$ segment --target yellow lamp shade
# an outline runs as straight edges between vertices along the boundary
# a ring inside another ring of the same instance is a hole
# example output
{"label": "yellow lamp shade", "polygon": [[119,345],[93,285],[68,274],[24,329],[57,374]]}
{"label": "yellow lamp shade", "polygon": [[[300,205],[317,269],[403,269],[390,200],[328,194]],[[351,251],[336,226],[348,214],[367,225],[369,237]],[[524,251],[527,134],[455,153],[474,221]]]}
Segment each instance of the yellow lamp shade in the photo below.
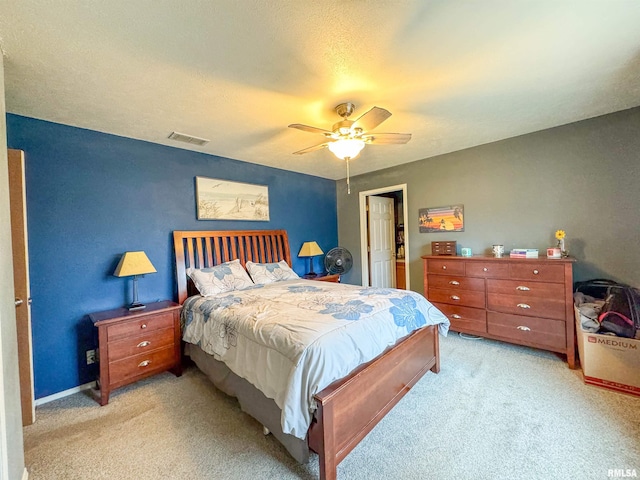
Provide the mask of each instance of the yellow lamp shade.
{"label": "yellow lamp shade", "polygon": [[121,277],[148,274],[157,272],[155,268],[146,255],[144,251],[135,251],[131,252],[125,252],[125,253],[120,260],[113,275],[117,277]]}
{"label": "yellow lamp shade", "polygon": [[320,255],[324,253],[315,241],[305,242],[302,246],[298,255],[300,257],[310,257]]}

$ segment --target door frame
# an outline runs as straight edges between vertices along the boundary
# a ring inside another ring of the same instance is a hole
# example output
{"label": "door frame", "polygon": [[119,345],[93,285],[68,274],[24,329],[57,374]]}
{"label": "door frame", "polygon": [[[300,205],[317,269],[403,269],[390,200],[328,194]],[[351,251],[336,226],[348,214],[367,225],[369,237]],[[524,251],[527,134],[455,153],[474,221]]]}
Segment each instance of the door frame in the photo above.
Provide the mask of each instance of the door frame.
{"label": "door frame", "polygon": [[[369,277],[369,264],[367,214],[366,208],[367,202],[367,197],[391,192],[402,191],[403,199],[403,217],[405,236],[404,235],[405,259],[410,258],[409,253],[409,236],[407,235],[409,218],[408,213],[407,188],[407,183],[359,192],[360,231],[361,243],[360,247],[361,253],[362,286],[366,287],[370,286]],[[405,262],[405,273],[406,289],[410,291],[410,267],[408,262]]]}

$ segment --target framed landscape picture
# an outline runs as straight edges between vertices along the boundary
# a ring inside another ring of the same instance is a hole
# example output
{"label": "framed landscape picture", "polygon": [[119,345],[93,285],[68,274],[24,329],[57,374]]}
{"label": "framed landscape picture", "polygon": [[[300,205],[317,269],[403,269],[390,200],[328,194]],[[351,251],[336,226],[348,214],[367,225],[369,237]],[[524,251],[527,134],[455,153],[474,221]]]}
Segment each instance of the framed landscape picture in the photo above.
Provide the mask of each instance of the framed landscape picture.
{"label": "framed landscape picture", "polygon": [[463,204],[458,204],[449,206],[425,208],[419,209],[419,229],[420,233],[451,232],[460,232],[464,231],[464,208]]}
{"label": "framed landscape picture", "polygon": [[197,220],[244,220],[269,221],[269,203],[267,186],[250,184],[203,177],[196,177],[196,196]]}

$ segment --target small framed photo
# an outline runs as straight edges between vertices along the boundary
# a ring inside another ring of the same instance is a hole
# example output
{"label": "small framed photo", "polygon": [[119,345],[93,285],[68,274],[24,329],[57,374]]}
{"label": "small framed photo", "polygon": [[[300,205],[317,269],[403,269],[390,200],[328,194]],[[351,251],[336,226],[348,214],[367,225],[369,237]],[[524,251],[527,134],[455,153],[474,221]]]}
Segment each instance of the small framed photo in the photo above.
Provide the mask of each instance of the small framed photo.
{"label": "small framed photo", "polygon": [[424,208],[419,209],[419,229],[420,233],[453,232],[460,232],[464,231],[464,208],[463,203],[449,206]]}

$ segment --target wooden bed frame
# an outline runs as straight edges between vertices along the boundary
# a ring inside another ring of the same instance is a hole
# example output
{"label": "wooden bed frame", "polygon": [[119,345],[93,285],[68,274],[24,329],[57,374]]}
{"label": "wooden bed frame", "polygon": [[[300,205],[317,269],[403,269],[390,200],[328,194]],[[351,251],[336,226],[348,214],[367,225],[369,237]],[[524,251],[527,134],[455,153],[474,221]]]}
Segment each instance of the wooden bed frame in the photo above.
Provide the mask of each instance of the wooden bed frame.
{"label": "wooden bed frame", "polygon": [[[346,377],[333,383],[314,396],[319,407],[307,435],[309,448],[319,454],[320,480],[335,480],[337,476],[337,466],[428,370],[438,374],[440,368],[439,357],[438,326],[428,326],[415,331],[371,361],[362,365]],[[264,263],[284,260],[291,266],[290,250],[286,231],[282,230],[248,231],[174,231],[174,242],[179,304],[183,303],[189,295],[195,293],[187,280],[186,267],[200,268],[212,266],[238,258],[244,267],[246,261]]]}

